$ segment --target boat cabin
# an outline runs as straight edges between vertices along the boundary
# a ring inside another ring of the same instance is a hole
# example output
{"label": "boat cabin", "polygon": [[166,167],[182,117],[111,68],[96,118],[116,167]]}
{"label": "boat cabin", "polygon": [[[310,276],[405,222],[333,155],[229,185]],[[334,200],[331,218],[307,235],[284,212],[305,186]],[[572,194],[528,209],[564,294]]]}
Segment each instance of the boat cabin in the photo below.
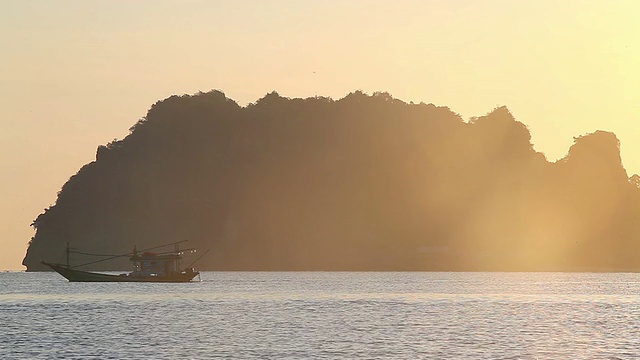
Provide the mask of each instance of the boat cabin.
{"label": "boat cabin", "polygon": [[174,273],[180,272],[179,267],[179,263],[182,258],[182,256],[173,253],[165,254],[159,254],[151,252],[145,252],[140,255],[136,253],[130,258],[134,265],[134,270],[129,276],[168,276]]}

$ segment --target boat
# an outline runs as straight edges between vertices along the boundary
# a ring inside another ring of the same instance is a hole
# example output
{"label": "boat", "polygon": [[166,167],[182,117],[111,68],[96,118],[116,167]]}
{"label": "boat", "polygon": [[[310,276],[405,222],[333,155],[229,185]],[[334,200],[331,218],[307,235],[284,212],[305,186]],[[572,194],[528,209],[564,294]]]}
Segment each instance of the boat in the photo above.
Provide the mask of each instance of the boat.
{"label": "boat", "polygon": [[[69,244],[67,244],[66,253],[66,264],[51,263],[42,261],[43,264],[48,266],[53,270],[60,274],[70,282],[164,282],[168,283],[187,282],[191,282],[195,277],[201,274],[191,266],[206,254],[206,252],[195,261],[182,270],[180,266],[184,252],[195,252],[195,249],[180,250],[178,244],[185,241],[180,241],[173,243],[159,246],[138,252],[134,246],[133,252],[121,255],[111,255],[106,259],[102,259],[79,265],[69,266],[69,254],[74,253],[86,255],[104,256],[97,254],[90,254],[70,250]],[[118,275],[86,271],[75,269],[78,267],[126,256],[130,256],[134,268],[132,272]],[[147,251],[170,245],[175,245],[174,251],[158,253]]]}

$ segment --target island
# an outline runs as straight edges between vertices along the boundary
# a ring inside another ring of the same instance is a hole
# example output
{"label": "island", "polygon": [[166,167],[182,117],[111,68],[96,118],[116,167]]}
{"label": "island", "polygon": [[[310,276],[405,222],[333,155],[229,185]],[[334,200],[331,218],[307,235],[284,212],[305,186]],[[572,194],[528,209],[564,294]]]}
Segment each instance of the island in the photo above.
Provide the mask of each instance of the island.
{"label": "island", "polygon": [[[157,244],[189,239],[189,246],[211,250],[199,263],[200,270],[342,271],[640,271],[640,176],[629,176],[621,162],[618,140],[614,133],[598,130],[575,138],[565,157],[553,162],[534,149],[528,127],[515,119],[506,107],[497,107],[485,115],[466,120],[447,107],[423,103],[407,103],[381,91],[370,95],[358,90],[338,100],[325,97],[287,98],[273,92],[243,107],[218,90],[191,95],[173,96],[155,103],[124,139],[98,146],[95,161],[86,164],[62,186],[55,203],[32,221],[35,232],[23,261],[28,271],[48,270],[40,261],[60,262],[67,244],[86,253],[118,254]],[[128,260],[96,263],[92,270],[128,269]]]}

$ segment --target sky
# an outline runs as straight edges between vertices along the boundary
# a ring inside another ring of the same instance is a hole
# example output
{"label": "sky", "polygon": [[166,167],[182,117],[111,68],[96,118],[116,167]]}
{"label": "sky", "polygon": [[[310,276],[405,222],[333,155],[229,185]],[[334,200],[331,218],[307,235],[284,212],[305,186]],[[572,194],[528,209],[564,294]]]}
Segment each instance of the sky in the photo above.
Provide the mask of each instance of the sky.
{"label": "sky", "polygon": [[624,165],[629,175],[640,172],[640,21],[640,1],[536,0],[358,0],[269,0],[224,1],[204,0],[134,0],[22,1],[0,0],[0,223],[0,270],[18,270],[34,231],[29,225],[44,209],[54,204],[60,187],[85,164],[94,160],[97,146],[125,137],[154,102],[176,94],[190,94],[217,89],[244,106],[274,90],[286,97],[328,96],[338,99],[357,89],[366,92],[385,91],[402,100],[447,106],[466,119],[488,113],[498,106],[506,105],[517,119],[529,127],[535,149],[554,161],[565,156],[575,137],[603,129],[618,135]]}

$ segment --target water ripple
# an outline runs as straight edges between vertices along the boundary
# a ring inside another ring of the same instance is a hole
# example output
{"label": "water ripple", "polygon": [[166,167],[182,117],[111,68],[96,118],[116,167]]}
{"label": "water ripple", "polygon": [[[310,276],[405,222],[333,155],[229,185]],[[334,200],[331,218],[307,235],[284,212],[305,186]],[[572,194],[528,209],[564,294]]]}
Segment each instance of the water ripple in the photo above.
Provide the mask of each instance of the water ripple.
{"label": "water ripple", "polygon": [[633,274],[496,273],[294,273],[211,272],[202,274],[203,282],[184,284],[143,284],[127,283],[105,284],[69,283],[52,273],[0,273],[0,359],[208,359],[213,358],[260,359],[640,359],[640,276]]}

